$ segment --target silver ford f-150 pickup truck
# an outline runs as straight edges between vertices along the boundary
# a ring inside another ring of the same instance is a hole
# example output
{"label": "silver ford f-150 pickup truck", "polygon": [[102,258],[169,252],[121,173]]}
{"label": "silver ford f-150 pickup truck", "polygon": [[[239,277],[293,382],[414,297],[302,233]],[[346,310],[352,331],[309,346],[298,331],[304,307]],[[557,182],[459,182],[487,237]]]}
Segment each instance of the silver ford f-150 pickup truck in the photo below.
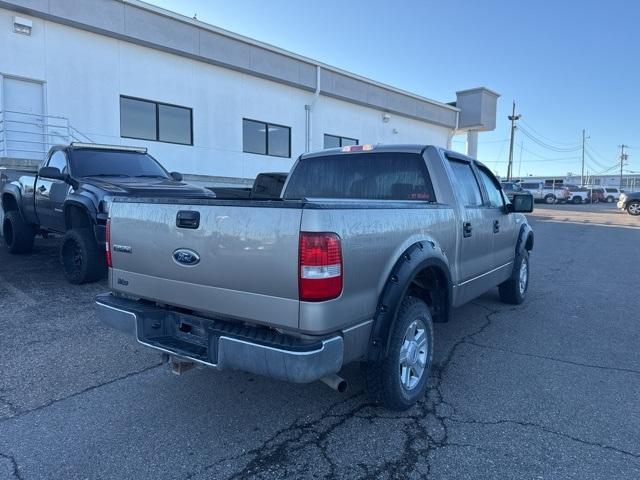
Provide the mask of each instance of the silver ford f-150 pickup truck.
{"label": "silver ford f-150 pickup truck", "polygon": [[279,199],[236,199],[116,198],[110,206],[106,248],[111,292],[97,296],[98,313],[104,322],[133,336],[140,343],[161,352],[177,364],[187,362],[223,369],[236,369],[303,384],[321,379],[340,390],[346,383],[336,374],[349,362],[362,361],[371,399],[393,409],[409,409],[424,393],[433,352],[433,321],[447,321],[452,309],[497,286],[504,301],[516,304],[523,302],[529,282],[529,253],[533,246],[533,233],[523,213],[533,209],[531,195],[515,195],[511,203],[488,168],[468,157],[432,146],[408,145],[384,146],[359,145],[302,155],[295,163]]}

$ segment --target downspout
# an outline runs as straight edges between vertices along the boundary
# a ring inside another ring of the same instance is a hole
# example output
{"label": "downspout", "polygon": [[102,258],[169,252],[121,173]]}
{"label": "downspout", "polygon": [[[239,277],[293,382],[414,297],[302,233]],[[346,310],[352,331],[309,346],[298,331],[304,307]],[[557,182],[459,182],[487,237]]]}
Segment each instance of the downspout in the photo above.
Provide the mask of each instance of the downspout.
{"label": "downspout", "polygon": [[448,137],[447,145],[447,149],[450,150],[452,149],[452,140],[453,138],[457,133],[459,125],[459,120],[460,110],[456,110],[456,114],[455,127],[450,133]]}
{"label": "downspout", "polygon": [[320,80],[321,76],[320,69],[320,65],[316,65],[316,86],[311,103],[305,105],[305,152],[311,152],[311,140],[312,142],[311,133],[312,111],[316,103],[320,93]]}

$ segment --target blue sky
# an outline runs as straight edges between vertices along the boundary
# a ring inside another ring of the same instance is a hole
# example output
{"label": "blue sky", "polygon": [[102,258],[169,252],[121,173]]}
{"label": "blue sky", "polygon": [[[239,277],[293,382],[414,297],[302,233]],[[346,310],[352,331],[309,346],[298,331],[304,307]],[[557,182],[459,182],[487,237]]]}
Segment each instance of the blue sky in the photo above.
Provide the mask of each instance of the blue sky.
{"label": "blue sky", "polygon": [[[640,2],[619,0],[595,1],[472,1],[388,1],[370,0],[306,2],[279,0],[150,0],[154,4],[198,19],[391,85],[441,101],[455,101],[455,91],[483,85],[500,93],[497,131],[480,134],[479,158],[499,174],[506,174],[511,101],[515,100],[526,132],[551,148],[543,147],[520,131],[516,137],[514,173],[561,175],[580,172],[580,151],[571,150],[580,145],[583,127],[587,130],[588,140],[587,170],[599,172],[617,163],[620,143],[630,145],[627,170],[640,172]],[[454,149],[465,150],[464,137],[455,137]]]}

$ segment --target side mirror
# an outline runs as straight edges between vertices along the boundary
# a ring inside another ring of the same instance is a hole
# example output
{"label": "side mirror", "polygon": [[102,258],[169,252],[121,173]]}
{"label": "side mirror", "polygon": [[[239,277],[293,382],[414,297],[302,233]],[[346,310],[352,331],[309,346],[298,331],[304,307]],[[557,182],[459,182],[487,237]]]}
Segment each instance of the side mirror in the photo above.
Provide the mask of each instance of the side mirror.
{"label": "side mirror", "polygon": [[507,205],[509,213],[515,212],[518,213],[529,213],[533,212],[534,206],[533,195],[526,193],[515,193],[512,200],[510,204]]}
{"label": "side mirror", "polygon": [[41,168],[38,173],[39,176],[43,178],[58,180],[66,181],[67,175],[62,173],[57,167],[46,166]]}
{"label": "side mirror", "polygon": [[177,181],[181,181],[183,180],[183,176],[181,173],[177,172],[173,171],[175,172],[170,172],[170,175],[173,180]]}

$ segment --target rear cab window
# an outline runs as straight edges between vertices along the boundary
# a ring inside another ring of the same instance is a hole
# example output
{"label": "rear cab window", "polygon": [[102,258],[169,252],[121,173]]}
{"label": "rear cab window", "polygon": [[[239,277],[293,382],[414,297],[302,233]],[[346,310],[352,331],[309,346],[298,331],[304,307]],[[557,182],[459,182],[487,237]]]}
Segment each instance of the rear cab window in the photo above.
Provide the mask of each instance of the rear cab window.
{"label": "rear cab window", "polygon": [[436,202],[431,180],[423,156],[417,153],[391,152],[364,152],[331,155],[307,158],[302,158],[294,169],[284,194],[285,199],[321,198],[340,199],[392,200]]}

